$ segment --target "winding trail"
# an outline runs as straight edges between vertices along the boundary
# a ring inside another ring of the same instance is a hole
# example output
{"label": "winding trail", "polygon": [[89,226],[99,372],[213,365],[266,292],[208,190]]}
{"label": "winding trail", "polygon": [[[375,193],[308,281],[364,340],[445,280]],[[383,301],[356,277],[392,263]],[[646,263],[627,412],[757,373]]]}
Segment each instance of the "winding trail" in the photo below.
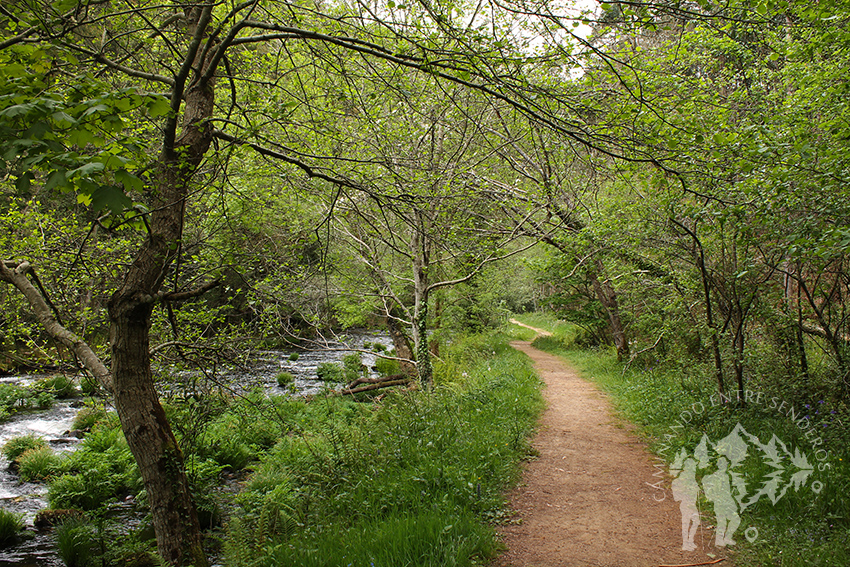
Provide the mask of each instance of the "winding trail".
{"label": "winding trail", "polygon": [[[492,563],[490,567],[575,567],[598,566],[637,567],[667,565],[691,565],[715,561],[727,556],[726,551],[713,548],[712,533],[701,529],[696,538],[697,551],[682,552],[681,517],[678,503],[672,500],[665,465],[647,452],[644,444],[621,422],[614,418],[607,397],[559,358],[534,348],[527,342],[513,342],[512,346],[528,355],[545,384],[544,394],[547,404],[533,445],[540,456],[525,466],[522,483],[510,495],[515,521],[499,528],[508,551]],[[732,563],[726,559],[720,566],[729,567]],[[666,490],[653,488],[650,484],[662,485]]]}

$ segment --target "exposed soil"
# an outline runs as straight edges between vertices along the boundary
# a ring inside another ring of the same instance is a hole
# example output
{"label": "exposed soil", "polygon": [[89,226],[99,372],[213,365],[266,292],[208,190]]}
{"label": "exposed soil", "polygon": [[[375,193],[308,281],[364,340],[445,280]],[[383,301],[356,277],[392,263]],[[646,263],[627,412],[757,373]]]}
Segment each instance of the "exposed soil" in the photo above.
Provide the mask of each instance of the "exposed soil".
{"label": "exposed soil", "polygon": [[[635,567],[667,565],[690,565],[716,561],[727,556],[726,550],[713,548],[713,532],[705,530],[705,519],[696,539],[697,551],[682,552],[681,517],[679,506],[670,493],[670,481],[663,463],[649,454],[645,446],[626,425],[614,417],[606,396],[560,359],[534,348],[527,342],[515,342],[511,345],[530,356],[545,385],[544,394],[547,405],[533,446],[540,456],[526,465],[521,485],[510,494],[511,506],[515,512],[514,521],[499,528],[508,551],[493,562],[492,567],[622,566]],[[732,561],[726,560],[718,565],[729,567]],[[664,487],[660,491],[650,484]]]}

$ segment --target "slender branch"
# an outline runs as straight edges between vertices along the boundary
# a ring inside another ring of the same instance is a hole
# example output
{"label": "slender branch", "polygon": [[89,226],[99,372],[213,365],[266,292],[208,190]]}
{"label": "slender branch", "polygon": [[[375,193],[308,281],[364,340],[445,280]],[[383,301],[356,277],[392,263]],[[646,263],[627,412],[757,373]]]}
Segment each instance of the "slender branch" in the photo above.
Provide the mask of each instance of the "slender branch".
{"label": "slender branch", "polygon": [[158,82],[171,86],[175,84],[174,79],[162,75],[138,70],[118,63],[93,50],[74,44],[64,42],[60,45],[68,49],[82,53],[110,68],[130,76],[151,81]]}
{"label": "slender branch", "polygon": [[195,289],[181,292],[170,292],[162,295],[162,300],[171,302],[182,301],[198,297],[221,284],[221,280],[213,280]]}
{"label": "slender branch", "polygon": [[288,163],[297,167],[306,173],[309,178],[315,178],[324,180],[336,185],[347,187],[358,190],[363,190],[364,188],[349,180],[328,175],[317,171],[300,160],[291,157],[283,153],[260,145],[255,143],[243,140],[219,130],[214,130],[213,136],[236,145],[243,145],[251,148],[261,155],[282,161]]}

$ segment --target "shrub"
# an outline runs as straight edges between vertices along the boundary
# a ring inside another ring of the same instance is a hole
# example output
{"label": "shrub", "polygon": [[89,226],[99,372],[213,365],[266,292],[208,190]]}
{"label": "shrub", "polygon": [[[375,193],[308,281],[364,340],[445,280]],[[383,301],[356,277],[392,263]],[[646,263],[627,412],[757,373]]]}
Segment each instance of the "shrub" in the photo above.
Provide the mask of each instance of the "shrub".
{"label": "shrub", "polygon": [[99,391],[100,387],[96,380],[92,377],[88,376],[83,376],[80,381],[80,389],[83,395],[89,396],[93,396]]}
{"label": "shrub", "polygon": [[78,412],[73,421],[72,428],[76,430],[90,430],[97,424],[104,421],[108,418],[109,414],[103,405],[94,401],[89,402]]}
{"label": "shrub", "polygon": [[218,483],[220,474],[225,467],[212,460],[187,459],[187,474],[190,485],[200,524],[202,529],[208,529],[218,526],[221,520],[221,510],[215,495],[214,490]]}
{"label": "shrub", "polygon": [[17,539],[19,532],[23,530],[24,526],[23,516],[4,509],[0,509],[0,545],[13,542]]}
{"label": "shrub", "polygon": [[51,408],[54,398],[51,392],[34,388],[25,387],[11,384],[0,384],[0,416],[5,418],[19,411],[23,411],[35,409],[46,409]]}
{"label": "shrub", "polygon": [[358,375],[362,373],[363,369],[363,365],[361,355],[358,353],[352,353],[344,356],[343,359],[343,365],[347,375],[351,374]]}
{"label": "shrub", "polygon": [[333,382],[338,383],[344,381],[344,371],[342,367],[335,363],[320,363],[316,371],[318,379],[327,382]]}
{"label": "shrub", "polygon": [[277,374],[276,379],[278,386],[282,387],[286,387],[294,383],[295,378],[293,374],[289,372],[281,372]]}
{"label": "shrub", "polygon": [[141,490],[142,484],[138,469],[122,433],[119,428],[100,424],[84,439],[79,449],[70,455],[64,467],[68,472],[56,478],[49,484],[48,499],[53,508],[72,508],[91,510],[98,508],[112,498],[130,493],[134,494]]}
{"label": "shrub", "polygon": [[280,425],[264,419],[252,412],[239,415],[240,408],[232,408],[230,412],[226,413],[207,426],[203,440],[203,445],[197,448],[199,456],[212,458],[220,464],[229,466],[235,470],[243,469],[252,461],[256,459],[260,452],[274,445],[279,437]]}
{"label": "shrub", "polygon": [[401,367],[399,361],[385,358],[378,358],[375,364],[375,368],[378,373],[383,376],[388,376],[401,373]]}
{"label": "shrub", "polygon": [[51,393],[55,398],[63,399],[76,396],[78,392],[76,385],[72,379],[64,375],[55,375],[41,379],[35,383],[34,387],[39,390]]}
{"label": "shrub", "polygon": [[16,462],[21,455],[30,450],[41,448],[47,448],[47,443],[44,439],[33,434],[29,434],[20,437],[12,438],[3,445],[2,452],[7,459],[12,462]]}
{"label": "shrub", "polygon": [[300,355],[296,352],[294,352],[290,354],[288,358],[290,362],[291,361],[294,362],[298,360]]}
{"label": "shrub", "polygon": [[86,567],[94,565],[98,547],[97,542],[97,532],[94,526],[82,519],[70,519],[56,527],[56,538],[59,555],[68,567]]}
{"label": "shrub", "polygon": [[46,446],[31,449],[20,455],[18,459],[19,471],[21,479],[27,482],[34,482],[47,480],[57,474],[62,469],[62,459],[48,447]]}

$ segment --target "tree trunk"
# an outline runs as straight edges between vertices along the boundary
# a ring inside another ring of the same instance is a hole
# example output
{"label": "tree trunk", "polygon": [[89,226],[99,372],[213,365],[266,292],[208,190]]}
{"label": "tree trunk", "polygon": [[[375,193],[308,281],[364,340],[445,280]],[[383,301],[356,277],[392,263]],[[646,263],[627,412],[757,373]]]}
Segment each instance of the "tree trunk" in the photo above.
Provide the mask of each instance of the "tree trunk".
{"label": "tree trunk", "polygon": [[601,281],[599,276],[603,271],[602,261],[598,257],[595,261],[596,269],[588,271],[593,289],[606,312],[608,317],[611,332],[617,351],[618,361],[628,360],[630,355],[630,350],[628,341],[620,314],[616,293],[613,287],[607,279]]}
{"label": "tree trunk", "polygon": [[715,369],[715,374],[718,385],[718,391],[721,396],[725,396],[725,384],[722,359],[719,343],[718,334],[714,321],[711,297],[709,276],[707,271],[701,246],[700,246],[697,257],[703,289],[705,305],[706,323],[711,334],[711,340]]}
{"label": "tree trunk", "polygon": [[[414,360],[413,350],[407,335],[399,324],[400,319],[397,314],[395,308],[389,312],[386,319],[387,323],[388,332],[393,342],[396,353],[399,358],[410,360]],[[403,373],[412,378],[417,377],[417,370],[413,363],[405,361],[400,361],[400,365]]]}
{"label": "tree trunk", "polygon": [[417,211],[416,216],[416,225],[413,230],[411,247],[413,251],[414,291],[414,307],[412,327],[412,332],[417,371],[420,383],[425,387],[430,386],[433,376],[430,353],[427,336],[429,279],[428,275],[429,253],[427,239],[423,228],[424,216],[421,212]]}
{"label": "tree trunk", "polygon": [[[213,83],[197,84],[208,62],[201,60],[205,51],[202,46],[187,57],[192,69],[185,78],[187,86],[184,96],[182,131],[170,145],[166,140],[155,171],[150,207],[149,234],[130,265],[122,285],[109,300],[110,331],[116,409],[130,449],[138,464],[148,495],[159,553],[168,564],[204,567],[209,564],[203,552],[200,528],[185,471],[183,457],[160,403],[152,378],[149,349],[151,314],[169,268],[179,251],[182,237],[185,205],[190,181],[211,144],[212,130],[208,120],[212,116],[214,103]],[[199,44],[212,10],[210,4],[188,9],[189,31]]]}
{"label": "tree trunk", "polygon": [[744,327],[744,321],[745,315],[740,309],[740,305],[737,305],[738,312],[736,318],[740,318],[736,322],[733,340],[733,365],[735,374],[738,404],[742,407],[746,406],[744,383],[744,348],[745,344]]}

